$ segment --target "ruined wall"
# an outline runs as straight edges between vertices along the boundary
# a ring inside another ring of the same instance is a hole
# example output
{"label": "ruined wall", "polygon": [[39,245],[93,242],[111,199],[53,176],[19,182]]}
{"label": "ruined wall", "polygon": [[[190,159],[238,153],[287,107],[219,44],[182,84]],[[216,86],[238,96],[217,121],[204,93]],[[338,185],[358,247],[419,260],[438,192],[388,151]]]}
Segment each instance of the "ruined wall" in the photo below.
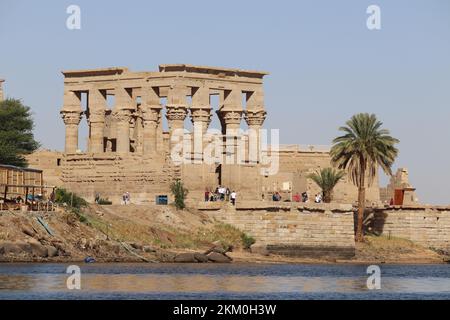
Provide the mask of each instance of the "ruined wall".
{"label": "ruined wall", "polygon": [[402,207],[398,207],[380,208],[374,209],[374,218],[371,226],[375,232],[387,236],[397,237],[407,239],[427,247],[442,249],[448,251],[450,250],[450,207],[406,206]]}
{"label": "ruined wall", "polygon": [[[280,191],[284,200],[290,195],[282,190],[283,182],[290,182],[292,186],[292,194],[306,192],[312,202],[315,194],[319,193],[321,190],[312,180],[307,178],[309,174],[314,172],[319,169],[331,166],[329,152],[327,151],[299,150],[297,147],[292,150],[280,150],[280,156],[279,173],[273,176],[263,178],[263,187],[268,196],[274,191]],[[357,193],[357,189],[346,175],[335,187],[333,195],[333,202],[342,203],[355,203],[358,197]],[[380,200],[380,191],[377,176],[371,187],[366,189],[366,199],[368,205],[378,204]]]}
{"label": "ruined wall", "polygon": [[43,176],[44,184],[48,186],[61,186],[62,182],[61,178],[62,172],[61,162],[63,157],[62,153],[57,151],[43,150],[39,150],[27,156],[26,157],[29,167],[39,169],[43,171]]}
{"label": "ruined wall", "polygon": [[351,205],[325,204],[313,204],[307,205],[284,203],[277,204],[268,202],[239,202],[236,207],[221,208],[218,203],[203,203],[199,204],[201,210],[221,221],[239,228],[256,239],[258,244],[266,244],[270,252],[287,255],[310,257],[330,257],[341,258],[354,256],[355,251],[353,212]]}
{"label": "ruined wall", "polygon": [[180,176],[179,167],[169,166],[162,156],[154,155],[145,157],[131,154],[121,155],[114,153],[104,153],[102,154],[80,154],[64,155],[62,165],[62,180],[65,187],[75,192],[89,201],[93,201],[97,192],[101,198],[109,198],[115,205],[121,202],[123,193],[128,191],[131,195],[131,201],[136,204],[155,203],[155,199],[157,195],[166,195],[170,197],[170,183]]}

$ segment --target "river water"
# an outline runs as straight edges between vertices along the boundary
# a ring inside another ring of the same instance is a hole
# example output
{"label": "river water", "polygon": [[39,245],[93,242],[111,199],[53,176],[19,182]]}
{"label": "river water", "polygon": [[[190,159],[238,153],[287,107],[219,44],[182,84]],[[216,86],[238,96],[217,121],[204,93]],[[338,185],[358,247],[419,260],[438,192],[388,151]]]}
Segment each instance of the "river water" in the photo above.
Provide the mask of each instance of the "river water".
{"label": "river water", "polygon": [[8,264],[0,264],[0,299],[202,299],[362,299],[450,299],[450,265],[380,265],[381,275],[381,290],[371,290],[367,289],[367,265],[327,265],[293,264],[272,265],[264,264],[127,264],[120,263],[111,264],[79,264],[81,272],[80,280],[81,290],[68,290],[66,281],[70,275],[66,273],[69,264]]}

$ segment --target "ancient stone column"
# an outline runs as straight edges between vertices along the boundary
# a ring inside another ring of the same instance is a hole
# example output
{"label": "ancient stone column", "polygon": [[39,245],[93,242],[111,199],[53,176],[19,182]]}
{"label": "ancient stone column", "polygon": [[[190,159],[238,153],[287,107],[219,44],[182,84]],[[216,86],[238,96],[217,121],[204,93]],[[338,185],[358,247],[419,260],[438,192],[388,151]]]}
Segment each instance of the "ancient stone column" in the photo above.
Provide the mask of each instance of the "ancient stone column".
{"label": "ancient stone column", "polygon": [[78,127],[83,113],[81,109],[81,102],[80,95],[72,91],[66,91],[64,94],[62,111],[61,109],[60,113],[65,125],[65,153],[75,153],[78,148]]}
{"label": "ancient stone column", "polygon": [[157,132],[158,124],[160,117],[160,112],[162,107],[159,101],[160,97],[156,92],[154,88],[150,87],[151,88],[142,88],[143,92],[142,97],[143,101],[141,106],[143,122],[143,154],[151,154],[157,152]]}
{"label": "ancient stone column", "polygon": [[115,110],[112,114],[114,120],[116,124],[117,136],[116,147],[116,151],[120,153],[128,153],[130,150],[130,129],[131,111],[127,109],[118,109],[120,110]]}
{"label": "ancient stone column", "polygon": [[143,110],[143,140],[144,138],[143,145],[143,154],[151,154],[157,152],[157,128],[159,116],[160,108],[149,107]]}
{"label": "ancient stone column", "polygon": [[261,109],[259,110],[247,110],[245,114],[245,119],[247,123],[249,128],[248,143],[248,155],[247,159],[252,163],[258,163],[260,159],[260,146],[261,142],[260,135],[260,131],[266,117],[266,112]]}
{"label": "ancient stone column", "polygon": [[211,109],[209,97],[209,88],[205,87],[193,88],[192,102],[192,106],[190,108],[191,115],[191,119],[193,126],[192,138],[193,144],[194,161],[199,162],[203,159],[204,138],[211,120]]}
{"label": "ancient stone column", "polygon": [[118,86],[115,90],[115,102],[116,104],[112,113],[114,119],[116,124],[117,134],[116,151],[120,153],[128,153],[130,150],[130,130],[131,112],[134,108],[131,96],[126,89]]}
{"label": "ancient stone column", "polygon": [[90,89],[89,92],[89,109],[88,120],[90,129],[89,144],[89,151],[95,153],[99,153],[104,152],[104,129],[105,121],[106,101],[106,97],[100,90],[96,89]]}
{"label": "ancient stone column", "polygon": [[183,137],[184,123],[187,114],[186,93],[186,87],[174,85],[169,88],[166,107],[167,109],[167,114],[166,114],[168,121],[170,133],[170,145],[172,148],[173,139],[174,135],[178,135],[179,139]]}
{"label": "ancient stone column", "polygon": [[226,153],[226,157],[225,162],[229,164],[235,164],[239,160],[237,156],[238,152],[243,152],[243,150],[237,150],[238,146],[237,141],[239,134],[240,125],[242,117],[243,112],[242,103],[242,91],[238,88],[234,88],[227,92],[225,92],[223,104],[219,111],[219,115],[221,120],[222,125],[224,126],[223,130],[225,133]]}

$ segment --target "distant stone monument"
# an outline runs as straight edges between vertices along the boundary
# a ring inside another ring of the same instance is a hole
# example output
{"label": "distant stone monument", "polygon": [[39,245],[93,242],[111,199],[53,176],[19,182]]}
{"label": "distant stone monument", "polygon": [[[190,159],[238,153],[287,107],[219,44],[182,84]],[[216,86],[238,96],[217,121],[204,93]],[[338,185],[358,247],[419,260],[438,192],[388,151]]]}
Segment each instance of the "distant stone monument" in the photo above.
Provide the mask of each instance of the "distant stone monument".
{"label": "distant stone monument", "polygon": [[2,88],[3,82],[6,80],[0,79],[0,102],[4,100],[4,99],[3,86]]}

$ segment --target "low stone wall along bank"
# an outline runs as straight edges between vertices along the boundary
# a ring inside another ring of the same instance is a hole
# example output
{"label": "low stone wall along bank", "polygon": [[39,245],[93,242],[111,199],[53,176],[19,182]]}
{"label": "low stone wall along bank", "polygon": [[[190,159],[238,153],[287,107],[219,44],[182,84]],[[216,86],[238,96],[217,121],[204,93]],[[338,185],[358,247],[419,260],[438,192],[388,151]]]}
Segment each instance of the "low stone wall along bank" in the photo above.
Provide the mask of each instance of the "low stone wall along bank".
{"label": "low stone wall along bank", "polygon": [[308,204],[261,202],[250,202],[238,203],[236,207],[224,206],[219,203],[199,203],[199,209],[223,222],[237,227],[256,239],[258,244],[266,244],[269,252],[291,256],[314,258],[322,258],[327,257],[339,259],[353,257],[355,252],[353,212],[351,205],[329,204]]}
{"label": "low stone wall along bank", "polygon": [[373,216],[371,228],[378,234],[407,239],[426,247],[450,251],[450,207],[409,206],[399,207],[379,208],[373,209]]}

